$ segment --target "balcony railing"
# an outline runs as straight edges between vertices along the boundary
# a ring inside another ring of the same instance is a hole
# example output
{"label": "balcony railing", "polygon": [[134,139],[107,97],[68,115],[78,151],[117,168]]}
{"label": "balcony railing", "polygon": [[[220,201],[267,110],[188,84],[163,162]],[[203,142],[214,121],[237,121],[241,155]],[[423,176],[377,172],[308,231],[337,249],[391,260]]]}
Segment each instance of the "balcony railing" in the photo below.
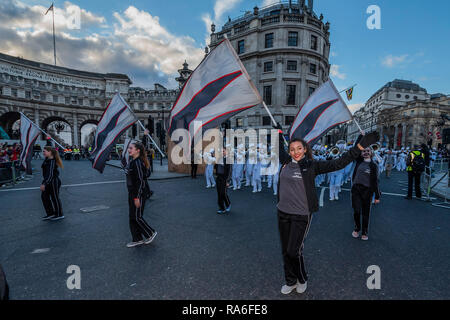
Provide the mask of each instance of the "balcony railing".
{"label": "balcony railing", "polygon": [[284,15],[283,16],[283,21],[286,22],[303,23],[304,23],[304,17],[303,15],[295,14],[286,14]]}
{"label": "balcony railing", "polygon": [[280,22],[280,16],[273,16],[271,17],[264,18],[261,20],[261,24],[262,26],[278,23]]}

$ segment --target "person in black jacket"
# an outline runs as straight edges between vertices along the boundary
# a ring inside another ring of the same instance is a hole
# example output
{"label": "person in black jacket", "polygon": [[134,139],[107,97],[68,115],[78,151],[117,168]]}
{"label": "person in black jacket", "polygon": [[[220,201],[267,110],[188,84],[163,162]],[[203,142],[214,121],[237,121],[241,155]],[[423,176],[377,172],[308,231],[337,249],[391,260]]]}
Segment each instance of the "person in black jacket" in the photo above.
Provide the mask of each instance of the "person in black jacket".
{"label": "person in black jacket", "polygon": [[295,289],[299,293],[305,292],[307,285],[307,275],[303,255],[303,244],[311,223],[312,213],[318,211],[318,202],[315,184],[315,177],[320,174],[336,171],[345,167],[360,156],[362,150],[379,140],[379,135],[375,132],[359,137],[357,144],[338,159],[325,161],[317,161],[312,158],[312,149],[303,139],[294,139],[289,142],[289,155],[284,149],[284,145],[280,124],[275,127],[280,130],[279,141],[279,155],[282,166],[279,174],[277,207],[278,211],[278,224],[280,235],[286,284],[282,286],[281,293],[288,294]]}
{"label": "person in black jacket", "polygon": [[143,144],[139,142],[134,142],[129,144],[128,151],[131,159],[126,170],[127,174],[128,202],[129,204],[129,221],[132,238],[132,242],[126,244],[129,248],[144,244],[148,244],[152,242],[158,233],[149,226],[147,222],[143,218],[143,214],[146,200],[149,198],[150,194],[149,186],[147,180],[149,173],[148,171],[150,166]]}
{"label": "person in black jacket", "polygon": [[43,152],[45,159],[42,165],[42,169],[43,181],[40,187],[41,192],[41,197],[46,214],[41,220],[52,220],[52,221],[64,219],[64,216],[62,210],[62,205],[59,196],[59,192],[61,185],[61,181],[59,178],[59,174],[58,167],[63,168],[63,165],[59,154],[53,147],[45,146]]}
{"label": "person in black jacket", "polygon": [[[371,148],[367,148],[361,151],[361,156],[357,159],[355,168],[353,173],[352,180],[353,183],[351,191],[352,199],[352,206],[354,210],[354,216],[355,228],[351,235],[355,238],[358,238],[360,231],[362,231],[361,240],[368,240],[368,233],[369,219],[373,195],[375,194],[375,205],[380,202],[381,193],[379,189],[378,180],[378,167],[372,160],[373,155]],[[362,228],[361,225],[361,214],[362,216]]]}
{"label": "person in black jacket", "polygon": [[223,164],[215,164],[214,167],[217,176],[216,180],[216,184],[218,196],[218,203],[219,209],[217,212],[218,214],[222,214],[230,212],[231,208],[231,203],[229,198],[227,194],[227,189],[229,185],[229,181],[231,176],[231,164],[227,163],[227,151],[225,147],[223,149]]}

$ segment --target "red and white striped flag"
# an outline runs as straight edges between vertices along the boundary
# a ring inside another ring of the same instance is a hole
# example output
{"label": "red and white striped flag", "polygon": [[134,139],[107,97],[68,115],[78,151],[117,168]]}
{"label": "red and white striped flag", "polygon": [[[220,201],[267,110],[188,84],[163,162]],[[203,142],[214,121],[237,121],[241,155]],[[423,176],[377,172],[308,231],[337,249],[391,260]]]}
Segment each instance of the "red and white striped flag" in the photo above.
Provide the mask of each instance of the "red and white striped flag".
{"label": "red and white striped flag", "polygon": [[299,138],[303,139],[312,146],[317,141],[325,134],[334,127],[346,122],[352,119],[352,115],[350,111],[330,79],[324,83],[311,95],[300,109],[289,131],[290,139]]}
{"label": "red and white striped flag", "polygon": [[168,121],[169,127],[168,131],[170,135],[177,129],[182,128],[187,129],[192,139],[197,132],[194,132],[194,121],[201,121],[202,127],[197,128],[198,131],[216,127],[238,113],[255,106],[263,101],[257,89],[252,83],[248,74],[228,39],[224,39],[220,44],[211,51],[194,71],[186,82],[173,107]]}
{"label": "red and white striped flag", "polygon": [[22,146],[22,149],[20,157],[20,164],[24,167],[27,174],[32,174],[31,162],[33,154],[33,148],[36,141],[40,133],[40,129],[30,120],[22,114],[20,121],[20,138]]}
{"label": "red and white striped flag", "polygon": [[119,136],[137,121],[136,117],[120,94],[116,93],[103,114],[98,125],[95,140],[95,146],[91,155],[91,159],[93,163],[93,168],[102,173],[111,152],[114,144]]}

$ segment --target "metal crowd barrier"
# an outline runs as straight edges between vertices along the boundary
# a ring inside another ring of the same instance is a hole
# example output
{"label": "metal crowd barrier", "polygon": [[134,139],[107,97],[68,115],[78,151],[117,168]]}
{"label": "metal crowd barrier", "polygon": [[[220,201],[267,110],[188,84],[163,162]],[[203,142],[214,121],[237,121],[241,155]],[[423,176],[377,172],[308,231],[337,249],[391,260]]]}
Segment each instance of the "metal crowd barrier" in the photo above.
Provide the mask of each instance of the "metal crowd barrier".
{"label": "metal crowd barrier", "polygon": [[12,162],[0,163],[0,186],[6,185],[9,184],[15,185],[18,181],[23,180],[25,175],[23,171],[20,170],[20,162],[18,161],[14,161]]}

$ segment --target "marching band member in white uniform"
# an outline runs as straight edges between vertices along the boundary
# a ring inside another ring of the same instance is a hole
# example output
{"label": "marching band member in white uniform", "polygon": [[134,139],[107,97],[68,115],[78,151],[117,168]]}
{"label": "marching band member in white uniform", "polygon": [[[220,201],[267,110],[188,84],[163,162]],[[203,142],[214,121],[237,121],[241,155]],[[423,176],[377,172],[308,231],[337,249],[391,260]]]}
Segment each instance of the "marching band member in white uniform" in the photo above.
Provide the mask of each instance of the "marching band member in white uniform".
{"label": "marching band member in white uniform", "polygon": [[205,172],[206,184],[207,184],[206,188],[214,188],[216,185],[213,172],[214,170],[214,165],[216,161],[216,159],[214,156],[214,148],[211,148],[209,152],[205,152],[204,155],[204,159],[207,165],[206,166]]}

